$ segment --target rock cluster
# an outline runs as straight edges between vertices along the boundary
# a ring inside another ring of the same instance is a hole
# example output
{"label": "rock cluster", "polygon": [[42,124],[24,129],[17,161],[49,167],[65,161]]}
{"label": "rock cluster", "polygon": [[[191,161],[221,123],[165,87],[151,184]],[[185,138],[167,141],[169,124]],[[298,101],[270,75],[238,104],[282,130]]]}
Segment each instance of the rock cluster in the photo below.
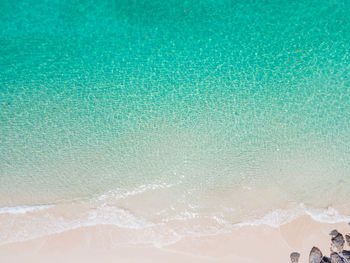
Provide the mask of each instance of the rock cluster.
{"label": "rock cluster", "polygon": [[[345,235],[345,240],[343,235],[336,230],[332,230],[330,233],[331,239],[331,245],[330,249],[331,253],[329,257],[323,255],[319,248],[315,247],[312,248],[309,255],[309,263],[350,263],[350,250],[344,250],[345,241],[350,248],[350,233]],[[300,256],[299,252],[292,252],[290,258],[292,263],[298,263]]]}

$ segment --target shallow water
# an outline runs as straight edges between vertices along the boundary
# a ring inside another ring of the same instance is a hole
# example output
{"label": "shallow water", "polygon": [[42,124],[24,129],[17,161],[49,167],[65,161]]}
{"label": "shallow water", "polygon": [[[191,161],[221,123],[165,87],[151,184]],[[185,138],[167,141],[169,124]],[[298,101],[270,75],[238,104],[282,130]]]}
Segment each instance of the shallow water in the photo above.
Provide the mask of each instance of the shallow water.
{"label": "shallow water", "polygon": [[[217,231],[229,225],[260,219],[278,210],[299,212],[334,207],[342,214],[350,216],[350,97],[350,32],[349,27],[350,1],[201,1],[80,1],[32,1],[0,2],[0,81],[0,218],[24,217],[25,222],[43,222],[40,216],[31,219],[29,207],[55,205],[69,210],[82,205],[82,210],[67,221],[56,220],[58,211],[52,212],[56,224],[47,225],[47,229],[64,229],[82,224],[109,222],[123,225],[124,212],[133,218],[125,221],[164,224],[173,220],[186,221],[190,227],[176,230],[185,232],[197,225],[196,218],[202,222],[217,220]],[[279,222],[285,220],[282,212],[272,217]],[[90,218],[95,209],[101,221]],[[22,211],[23,205],[26,213],[13,213],[8,211]],[[336,213],[332,220],[344,218]]]}

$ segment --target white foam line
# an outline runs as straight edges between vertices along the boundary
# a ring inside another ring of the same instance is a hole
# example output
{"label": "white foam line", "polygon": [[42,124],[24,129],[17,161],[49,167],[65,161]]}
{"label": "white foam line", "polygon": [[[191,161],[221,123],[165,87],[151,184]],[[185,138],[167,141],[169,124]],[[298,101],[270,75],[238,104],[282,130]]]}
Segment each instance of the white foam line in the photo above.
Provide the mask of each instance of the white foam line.
{"label": "white foam line", "polygon": [[324,223],[340,223],[349,222],[350,220],[350,216],[343,215],[339,214],[339,212],[333,208],[331,207],[330,206],[327,210],[315,209],[308,209],[306,210],[306,214],[307,214],[311,217],[316,221]]}
{"label": "white foam line", "polygon": [[[24,222],[24,226],[28,226],[31,229],[37,229],[38,233],[25,232],[29,230],[21,228],[20,231],[15,231],[9,226],[6,232],[0,233],[0,244],[28,240],[42,236],[63,232],[81,227],[105,224],[125,228],[137,230],[146,229],[150,229],[161,225],[150,222],[143,218],[139,218],[125,210],[104,204],[100,204],[97,208],[88,210],[73,219],[65,219],[61,217],[56,217],[46,213],[44,219],[41,214],[35,214],[35,212],[54,207],[54,205],[20,206],[0,208],[0,214],[14,214],[16,221],[8,217],[9,222]],[[263,216],[237,224],[233,224],[217,215],[209,216],[219,224],[213,232],[209,231],[202,234],[209,235],[213,235],[226,232],[232,230],[232,228],[246,226],[255,226],[266,225],[277,228],[294,220],[304,215],[309,215],[313,220],[323,223],[341,223],[350,221],[350,216],[343,215],[333,208],[323,209],[319,209],[308,207],[302,203],[294,208],[286,209],[275,209]],[[163,220],[162,225],[167,229],[167,222],[173,220],[189,220],[202,217],[201,214],[185,212],[178,217],[174,217],[169,220]],[[200,234],[201,231],[190,231],[186,233],[186,229],[184,229],[184,235]],[[138,189],[139,190],[160,188],[154,185],[152,186],[144,186]],[[153,240],[153,243],[157,243],[160,247],[164,241],[162,237],[158,236],[162,241]],[[31,213],[28,219],[26,213]],[[172,238],[177,235],[174,231]],[[162,186],[166,188],[171,186]],[[175,238],[180,238],[184,236],[180,236]]]}
{"label": "white foam line", "polygon": [[54,206],[55,205],[38,205],[36,206],[23,206],[5,207],[1,207],[0,210],[0,214],[25,214],[29,212],[33,212],[42,210],[50,208]]}
{"label": "white foam line", "polygon": [[265,225],[277,228],[294,220],[299,217],[303,215],[308,215],[317,222],[324,223],[344,223],[350,221],[350,216],[342,215],[335,209],[331,207],[327,209],[321,209],[307,208],[305,204],[301,203],[297,208],[284,210],[282,209],[278,209],[274,210],[262,217],[244,222],[236,224],[237,227],[246,226],[254,226]]}
{"label": "white foam line", "polygon": [[[41,206],[37,207],[16,207],[4,208],[4,213],[19,214],[15,221],[11,220],[11,222],[19,222],[25,227],[11,229],[11,223],[6,230],[8,231],[2,231],[0,226],[0,245],[16,242],[30,240],[49,235],[56,234],[84,227],[100,225],[113,225],[121,228],[134,229],[143,229],[153,227],[154,224],[141,218],[137,218],[128,212],[121,209],[110,207],[103,207],[93,210],[88,211],[82,215],[84,217],[79,217],[72,219],[65,219],[61,217],[57,217],[46,214],[44,218],[40,215],[24,215],[30,211],[36,211],[44,209],[50,206]],[[28,231],[35,228],[35,232]]]}

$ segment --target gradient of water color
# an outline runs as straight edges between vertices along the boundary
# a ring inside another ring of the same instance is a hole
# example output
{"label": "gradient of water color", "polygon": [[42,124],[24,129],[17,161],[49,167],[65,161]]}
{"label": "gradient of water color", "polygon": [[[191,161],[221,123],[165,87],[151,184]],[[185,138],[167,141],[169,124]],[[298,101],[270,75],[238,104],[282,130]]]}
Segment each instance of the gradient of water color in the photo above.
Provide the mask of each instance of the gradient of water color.
{"label": "gradient of water color", "polygon": [[[294,216],[307,212],[322,220],[346,220],[350,212],[350,74],[350,1],[286,1],[278,0],[212,1],[138,1],[109,0],[95,1],[19,0],[0,3],[0,183],[0,219],[4,222],[25,222],[28,226],[43,225],[42,234],[50,229],[54,232],[89,224],[108,223],[124,227],[165,227],[176,236],[195,231],[195,226],[211,226],[218,232],[229,226],[262,218],[277,225]],[[13,238],[12,231],[2,232],[0,242],[30,238],[34,233],[23,231]],[[57,219],[73,210],[67,218]],[[51,219],[42,219],[46,212]],[[198,228],[198,233],[209,227]],[[163,237],[154,234],[157,241]]]}

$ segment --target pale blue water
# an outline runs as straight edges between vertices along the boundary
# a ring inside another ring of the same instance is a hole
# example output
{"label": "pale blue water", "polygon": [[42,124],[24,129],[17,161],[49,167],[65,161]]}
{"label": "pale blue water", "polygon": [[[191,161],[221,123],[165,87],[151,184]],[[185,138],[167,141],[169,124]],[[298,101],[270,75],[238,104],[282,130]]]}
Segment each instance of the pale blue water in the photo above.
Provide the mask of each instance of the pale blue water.
{"label": "pale blue water", "polygon": [[[120,204],[110,196],[109,202],[150,220],[175,216],[189,210],[200,215],[225,215],[235,222],[273,210],[303,203],[314,208],[338,207],[345,213],[350,213],[350,47],[350,1],[245,1],[77,1],[1,1],[0,6],[0,207],[65,203],[94,198],[110,191],[121,194],[146,188],[153,193],[137,201],[129,200]],[[144,212],[139,206],[149,207]]]}

